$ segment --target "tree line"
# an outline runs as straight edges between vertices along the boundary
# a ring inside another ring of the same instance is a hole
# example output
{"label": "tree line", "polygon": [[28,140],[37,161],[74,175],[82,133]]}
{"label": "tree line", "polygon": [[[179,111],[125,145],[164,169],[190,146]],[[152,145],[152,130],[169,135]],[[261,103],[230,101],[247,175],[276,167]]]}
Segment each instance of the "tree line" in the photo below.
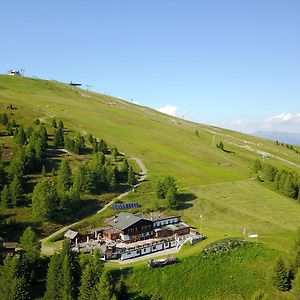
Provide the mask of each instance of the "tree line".
{"label": "tree line", "polygon": [[110,271],[105,269],[100,257],[100,250],[95,250],[90,254],[77,254],[72,251],[69,240],[64,241],[61,252],[52,255],[49,262],[47,258],[40,257],[40,243],[36,234],[29,226],[23,233],[20,239],[19,246],[21,250],[18,256],[6,256],[0,267],[0,299],[11,300],[26,300],[40,298],[47,300],[60,299],[67,299],[71,300],[75,299],[84,300],[97,299],[108,300],[112,299],[119,300],[129,299],[127,288],[122,277],[117,281]]}
{"label": "tree line", "polygon": [[254,163],[254,170],[258,175],[258,180],[265,180],[271,183],[274,188],[286,196],[291,198],[300,200],[300,178],[298,174],[294,172],[290,172],[286,170],[282,169],[280,170],[274,166],[268,163],[263,163],[260,159],[256,159]]}
{"label": "tree line", "polygon": [[163,180],[159,180],[157,183],[156,188],[156,196],[160,199],[165,199],[167,200],[167,204],[170,209],[178,209],[180,206],[181,202],[178,196],[176,182],[173,176],[166,176]]}

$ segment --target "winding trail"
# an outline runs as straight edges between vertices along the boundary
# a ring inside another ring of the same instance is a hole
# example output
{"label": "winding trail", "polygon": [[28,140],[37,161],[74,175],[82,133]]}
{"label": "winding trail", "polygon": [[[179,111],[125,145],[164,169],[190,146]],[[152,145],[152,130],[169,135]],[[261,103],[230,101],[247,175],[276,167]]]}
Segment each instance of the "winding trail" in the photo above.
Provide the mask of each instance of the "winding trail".
{"label": "winding trail", "polygon": [[[133,189],[137,187],[146,179],[148,170],[147,169],[141,159],[134,157],[129,157],[128,159],[132,160],[136,160],[135,161],[141,170],[141,172],[139,173],[141,177],[139,179],[137,184],[131,187],[126,191],[121,194],[112,200],[108,203],[102,208],[96,212],[94,214],[98,214],[102,212],[112,205],[117,200],[121,199],[130,193]],[[46,237],[40,240],[41,244],[41,253],[45,255],[53,255],[56,249],[54,247],[46,245],[47,242],[55,236],[62,233],[67,230],[74,226],[84,222],[85,219],[78,221],[63,227],[57,231]]]}

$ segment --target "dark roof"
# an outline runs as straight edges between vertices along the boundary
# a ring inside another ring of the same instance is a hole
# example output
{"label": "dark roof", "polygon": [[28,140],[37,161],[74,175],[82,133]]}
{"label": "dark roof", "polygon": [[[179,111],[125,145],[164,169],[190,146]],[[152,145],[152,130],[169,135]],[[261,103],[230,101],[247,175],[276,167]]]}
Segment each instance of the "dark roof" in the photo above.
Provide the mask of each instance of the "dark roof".
{"label": "dark roof", "polygon": [[64,235],[64,237],[66,237],[70,239],[74,239],[78,234],[78,232],[72,230],[68,230]]}
{"label": "dark roof", "polygon": [[13,249],[17,248],[17,242],[3,242],[3,247],[6,249]]}
{"label": "dark roof", "polygon": [[108,222],[109,225],[121,230],[123,230],[127,228],[141,220],[143,219],[131,213],[121,212],[123,213],[118,214],[115,218]]}
{"label": "dark roof", "polygon": [[154,220],[155,222],[158,221],[166,220],[175,218],[179,218],[182,216],[167,216],[165,217],[160,217]]}
{"label": "dark roof", "polygon": [[104,231],[109,233],[112,234],[119,233],[119,230],[112,227],[108,227],[104,229]]}

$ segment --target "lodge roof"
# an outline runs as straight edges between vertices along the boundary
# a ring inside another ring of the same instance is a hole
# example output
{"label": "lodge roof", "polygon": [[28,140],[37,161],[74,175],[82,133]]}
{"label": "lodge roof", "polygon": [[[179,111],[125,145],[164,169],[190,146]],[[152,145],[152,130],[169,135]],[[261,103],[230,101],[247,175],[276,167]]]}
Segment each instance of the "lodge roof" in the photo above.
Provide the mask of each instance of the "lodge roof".
{"label": "lodge roof", "polygon": [[13,249],[17,248],[17,242],[3,242],[3,248],[8,249]]}
{"label": "lodge roof", "polygon": [[[108,222],[109,225],[120,230],[123,230],[127,228],[141,220],[143,220],[142,218],[130,213],[122,212]],[[148,219],[147,221],[149,221]]]}
{"label": "lodge roof", "polygon": [[78,234],[78,232],[72,230],[68,230],[64,235],[64,237],[71,239],[74,239]]}

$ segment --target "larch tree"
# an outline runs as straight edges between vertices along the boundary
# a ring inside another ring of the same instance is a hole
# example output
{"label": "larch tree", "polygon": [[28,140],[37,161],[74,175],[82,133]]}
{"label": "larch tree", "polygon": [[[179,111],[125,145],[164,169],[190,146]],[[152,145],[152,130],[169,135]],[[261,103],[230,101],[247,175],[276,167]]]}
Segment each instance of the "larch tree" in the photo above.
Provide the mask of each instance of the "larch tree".
{"label": "larch tree", "polygon": [[289,174],[286,179],[285,181],[284,188],[284,194],[289,197],[292,198],[296,198],[297,194],[297,190],[295,185],[293,181],[293,178],[291,174]]}
{"label": "larch tree", "polygon": [[61,295],[62,293],[61,289],[62,277],[62,260],[61,262],[62,256],[59,254],[55,254],[51,256],[48,268],[46,283],[46,292],[44,298],[46,300],[61,299]]}
{"label": "larch tree", "polygon": [[79,292],[79,296],[78,299],[81,300],[91,300],[92,298],[96,299],[93,297],[92,297],[94,286],[94,278],[92,269],[90,265],[86,265],[82,273],[81,279],[81,283]]}
{"label": "larch tree", "polygon": [[35,232],[33,231],[31,227],[27,227],[24,231],[23,234],[20,239],[20,243],[22,248],[25,253],[24,254],[25,258],[30,261],[33,262],[39,257],[40,251],[40,244],[39,239]]}
{"label": "larch tree", "polygon": [[1,193],[1,206],[4,208],[8,208],[12,207],[11,195],[9,189],[7,185],[4,185],[3,189]]}
{"label": "larch tree", "polygon": [[21,196],[23,192],[22,185],[21,181],[19,177],[15,175],[14,178],[9,187],[9,190],[11,197],[12,206],[17,206],[20,200]]}
{"label": "larch tree", "polygon": [[132,167],[130,166],[128,170],[128,184],[132,186],[134,185],[136,181],[134,172]]}
{"label": "larch tree", "polygon": [[113,290],[112,279],[110,274],[108,271],[104,271],[101,276],[99,282],[96,287],[97,291],[97,295],[98,299],[105,300],[111,300],[111,299],[113,295]]}
{"label": "larch tree", "polygon": [[280,257],[277,261],[274,269],[273,282],[274,285],[278,290],[283,291],[287,291],[290,289],[290,285],[288,273],[285,263],[282,257]]}
{"label": "larch tree", "polygon": [[57,178],[58,190],[62,191],[66,191],[69,190],[72,184],[72,172],[69,161],[64,159],[64,160],[61,161],[61,163],[60,167],[58,171]]}

